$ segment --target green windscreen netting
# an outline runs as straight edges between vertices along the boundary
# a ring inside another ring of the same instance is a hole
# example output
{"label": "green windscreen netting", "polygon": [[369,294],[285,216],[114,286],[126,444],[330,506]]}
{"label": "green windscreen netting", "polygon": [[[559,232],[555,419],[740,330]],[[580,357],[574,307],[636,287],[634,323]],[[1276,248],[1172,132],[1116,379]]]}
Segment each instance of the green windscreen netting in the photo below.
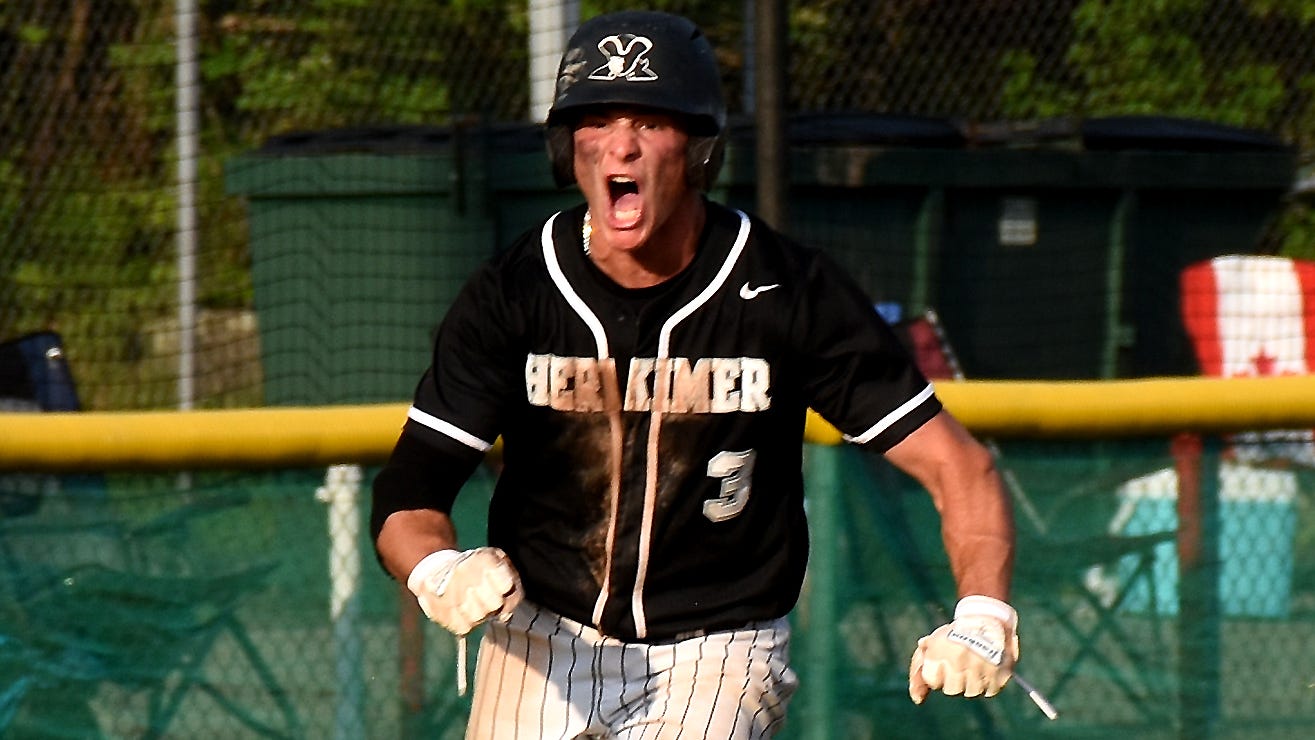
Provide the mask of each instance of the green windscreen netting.
{"label": "green windscreen netting", "polygon": [[[1262,447],[1187,440],[1000,443],[997,453],[1012,485],[1019,538],[1014,600],[1021,618],[1022,676],[1059,708],[1059,720],[1048,721],[1016,685],[989,702],[933,697],[917,708],[906,698],[907,661],[917,638],[941,622],[955,599],[934,511],[926,494],[883,462],[849,448],[809,447],[806,467],[813,548],[805,594],[794,614],[793,660],[802,680],[784,735],[789,738],[1304,737],[1315,727],[1315,579],[1310,504],[1315,478],[1290,455],[1276,458]],[[0,548],[0,737],[459,737],[469,704],[455,689],[455,641],[406,602],[374,562],[365,531],[370,470],[360,480],[323,470],[134,475],[4,476]],[[492,474],[482,470],[462,494],[457,514],[468,545],[479,543]]]}
{"label": "green windscreen netting", "polygon": [[[1014,602],[1020,613],[1021,674],[1059,709],[1060,719],[1050,722],[1015,685],[990,702],[935,701],[916,709],[906,698],[907,646],[953,604],[953,585],[938,537],[936,515],[926,495],[882,464],[849,449],[813,449],[812,474],[838,484],[824,511],[810,510],[817,538],[809,596],[796,614],[803,628],[796,652],[802,674],[816,683],[803,690],[805,714],[826,726],[816,731],[794,724],[801,737],[1305,737],[1315,725],[1311,647],[1310,470],[1267,454],[1238,454],[1243,448],[1186,440],[1002,443],[999,458],[1013,490],[1018,533]],[[827,589],[818,589],[827,566]]]}

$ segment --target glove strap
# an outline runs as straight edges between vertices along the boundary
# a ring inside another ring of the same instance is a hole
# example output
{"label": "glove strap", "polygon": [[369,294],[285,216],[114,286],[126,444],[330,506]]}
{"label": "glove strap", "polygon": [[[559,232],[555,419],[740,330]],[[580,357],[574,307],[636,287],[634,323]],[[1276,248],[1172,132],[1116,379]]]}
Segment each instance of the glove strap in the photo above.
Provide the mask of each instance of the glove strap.
{"label": "glove strap", "polygon": [[445,549],[431,553],[418,562],[409,575],[407,585],[412,592],[418,595],[430,576],[441,571],[463,555],[460,551],[453,549]]}
{"label": "glove strap", "polygon": [[994,598],[982,595],[969,595],[960,599],[956,606],[954,614],[955,619],[968,616],[985,616],[992,617],[1002,622],[1011,630],[1017,630],[1017,613],[1008,603]]}
{"label": "glove strap", "polygon": [[464,697],[467,693],[468,689],[467,684],[467,647],[466,636],[456,636],[457,644],[457,652],[456,683],[458,696]]}
{"label": "glove strap", "polygon": [[[429,554],[416,564],[407,579],[407,587],[418,596],[426,586],[426,582],[431,576],[444,570],[465,556],[464,552],[453,549],[444,549]],[[467,650],[466,635],[456,635],[456,681],[458,696],[465,696],[468,690],[467,683]],[[446,583],[439,585],[437,590],[441,592]]]}

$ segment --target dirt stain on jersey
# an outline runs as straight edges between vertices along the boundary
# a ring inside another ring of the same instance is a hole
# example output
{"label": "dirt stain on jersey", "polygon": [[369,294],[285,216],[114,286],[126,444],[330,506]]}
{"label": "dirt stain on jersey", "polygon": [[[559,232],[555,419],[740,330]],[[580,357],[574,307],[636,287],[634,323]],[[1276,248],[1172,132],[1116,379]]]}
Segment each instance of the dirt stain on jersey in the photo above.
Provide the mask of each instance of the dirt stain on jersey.
{"label": "dirt stain on jersey", "polygon": [[668,509],[680,491],[686,489],[685,482],[688,476],[702,474],[700,469],[706,465],[706,461],[695,457],[705,455],[706,448],[699,440],[708,422],[707,415],[689,414],[664,414],[664,427],[658,455],[659,465],[656,494],[656,509],[659,514]]}
{"label": "dirt stain on jersey", "polygon": [[624,437],[619,386],[614,363],[609,359],[599,363],[599,372],[596,377],[601,398],[601,407],[586,413],[572,413],[556,446],[575,461],[574,471],[575,485],[579,487],[574,499],[581,504],[580,529],[575,535],[588,563],[588,571],[593,582],[582,586],[595,589],[606,589],[617,525],[618,498],[624,469],[623,452]]}

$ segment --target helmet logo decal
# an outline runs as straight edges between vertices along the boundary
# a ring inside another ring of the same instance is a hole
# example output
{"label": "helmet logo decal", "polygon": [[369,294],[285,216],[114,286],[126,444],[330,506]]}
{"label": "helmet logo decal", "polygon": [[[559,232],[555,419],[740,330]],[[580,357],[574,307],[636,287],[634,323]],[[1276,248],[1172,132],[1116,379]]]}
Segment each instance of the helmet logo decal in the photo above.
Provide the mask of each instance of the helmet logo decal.
{"label": "helmet logo decal", "polygon": [[629,34],[607,36],[598,43],[598,48],[607,59],[606,63],[589,75],[589,79],[602,81],[621,79],[634,82],[658,80],[658,75],[650,70],[647,55],[654,44],[646,37]]}

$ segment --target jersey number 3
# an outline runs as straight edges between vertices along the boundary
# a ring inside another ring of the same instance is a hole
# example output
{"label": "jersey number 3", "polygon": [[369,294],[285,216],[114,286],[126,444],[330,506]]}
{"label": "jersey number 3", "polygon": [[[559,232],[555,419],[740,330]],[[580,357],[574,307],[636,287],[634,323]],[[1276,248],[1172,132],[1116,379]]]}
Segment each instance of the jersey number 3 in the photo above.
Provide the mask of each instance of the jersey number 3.
{"label": "jersey number 3", "polygon": [[739,452],[721,451],[710,459],[707,468],[707,476],[721,479],[720,492],[718,498],[708,500],[703,503],[703,515],[713,522],[723,522],[736,516],[744,509],[751,491],[752,476],[756,454],[753,450]]}

